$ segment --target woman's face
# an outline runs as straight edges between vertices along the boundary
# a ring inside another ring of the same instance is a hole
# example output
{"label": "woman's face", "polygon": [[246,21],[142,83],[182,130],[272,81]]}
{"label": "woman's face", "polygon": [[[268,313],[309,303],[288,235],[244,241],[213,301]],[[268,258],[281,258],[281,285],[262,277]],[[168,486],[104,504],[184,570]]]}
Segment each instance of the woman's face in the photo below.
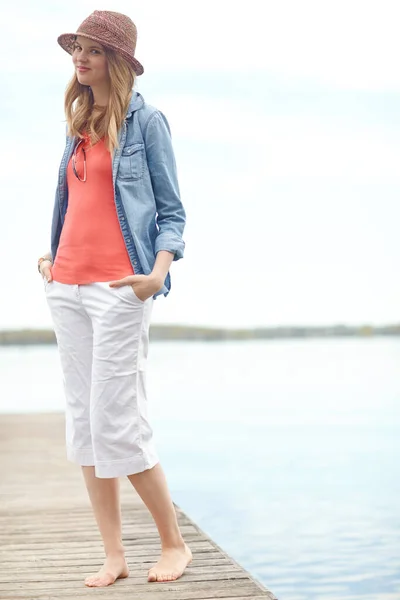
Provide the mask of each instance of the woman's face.
{"label": "woman's face", "polygon": [[75,68],[78,81],[83,85],[95,87],[109,81],[109,77],[107,65],[107,60],[104,49],[99,43],[87,38],[78,35],[76,41],[74,42],[72,58]]}

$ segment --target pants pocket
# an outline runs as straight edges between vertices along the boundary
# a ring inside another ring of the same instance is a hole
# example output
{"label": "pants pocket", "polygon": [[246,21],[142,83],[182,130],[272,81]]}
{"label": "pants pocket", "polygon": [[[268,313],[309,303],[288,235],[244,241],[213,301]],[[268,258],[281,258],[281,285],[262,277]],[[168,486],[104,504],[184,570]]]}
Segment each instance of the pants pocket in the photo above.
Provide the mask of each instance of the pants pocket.
{"label": "pants pocket", "polygon": [[128,284],[118,288],[113,289],[117,291],[117,295],[118,295],[124,300],[137,305],[143,305],[146,303],[140,299],[136,294],[134,290],[132,285]]}
{"label": "pants pocket", "polygon": [[134,297],[138,303],[144,304],[145,301],[141,300],[136,294],[132,285],[129,285],[130,288]]}

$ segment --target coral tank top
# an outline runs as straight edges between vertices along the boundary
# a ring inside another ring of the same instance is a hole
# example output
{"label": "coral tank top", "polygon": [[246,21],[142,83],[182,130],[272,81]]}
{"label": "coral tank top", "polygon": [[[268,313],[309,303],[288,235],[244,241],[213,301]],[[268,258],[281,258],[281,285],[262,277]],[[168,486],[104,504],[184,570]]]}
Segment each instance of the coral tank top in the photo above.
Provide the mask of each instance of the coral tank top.
{"label": "coral tank top", "polygon": [[74,174],[71,158],[67,167],[68,207],[52,272],[54,281],[69,284],[85,284],[115,280],[134,273],[124,241],[115,206],[112,173],[111,155],[103,139],[91,146],[87,136],[78,148],[75,165],[79,178],[84,179],[84,159],[82,145],[86,154],[86,181],[82,182]]}

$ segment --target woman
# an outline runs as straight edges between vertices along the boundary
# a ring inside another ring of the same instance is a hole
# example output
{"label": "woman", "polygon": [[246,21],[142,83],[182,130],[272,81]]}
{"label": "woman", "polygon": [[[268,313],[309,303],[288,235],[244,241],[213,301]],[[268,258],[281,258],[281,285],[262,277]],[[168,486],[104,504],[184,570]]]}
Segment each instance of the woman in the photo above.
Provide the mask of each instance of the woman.
{"label": "woman", "polygon": [[152,514],[160,535],[162,553],[159,561],[148,573],[148,581],[170,581],[179,578],[192,558],[191,551],[184,542],[178,526],[175,511],[152,439],[152,430],[148,421],[145,376],[150,317],[154,298],[170,291],[169,265],[183,256],[185,213],[180,200],[176,169],[168,123],[161,112],[145,103],[141,95],[133,91],[135,77],[143,73],[143,67],[134,56],[137,36],[135,25],[126,15],[108,11],[95,11],[79,27],[76,34],[62,34],[57,41],[72,57],[75,73],[66,91],[65,106],[68,127],[66,146],[60,169],[53,216],[50,253],[38,259],[38,267],[44,279],[46,295],[54,325],[63,372],[66,397],[66,437],[68,458],[81,466],[94,512],[104,544],[106,559],[101,571],[85,580],[87,586],[106,586],[129,574],[122,543],[118,477],[127,476]]}

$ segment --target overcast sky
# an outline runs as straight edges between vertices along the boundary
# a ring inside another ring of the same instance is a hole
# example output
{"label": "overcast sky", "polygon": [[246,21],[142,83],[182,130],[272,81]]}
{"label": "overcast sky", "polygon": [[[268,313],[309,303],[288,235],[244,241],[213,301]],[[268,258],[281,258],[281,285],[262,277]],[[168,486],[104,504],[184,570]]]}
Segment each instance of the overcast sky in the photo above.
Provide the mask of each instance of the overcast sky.
{"label": "overcast sky", "polygon": [[155,302],[153,322],[245,327],[286,324],[377,323],[400,322],[399,236],[400,210],[400,78],[399,5],[398,1],[248,0],[244,3],[222,0],[195,2],[151,0],[114,1],[107,6],[85,0],[61,2],[23,0],[2,9],[8,20],[0,41],[1,59],[0,246],[2,265],[0,327],[48,327],[51,323],[36,265],[37,257],[49,249],[50,224],[58,169],[64,143],[63,93],[72,72],[71,58],[55,42],[59,33],[72,32],[94,8],[124,11],[136,22],[139,37],[136,55],[146,70],[136,83],[145,100],[164,112],[171,126],[183,201],[187,212],[186,257],[172,266],[172,294]]}

